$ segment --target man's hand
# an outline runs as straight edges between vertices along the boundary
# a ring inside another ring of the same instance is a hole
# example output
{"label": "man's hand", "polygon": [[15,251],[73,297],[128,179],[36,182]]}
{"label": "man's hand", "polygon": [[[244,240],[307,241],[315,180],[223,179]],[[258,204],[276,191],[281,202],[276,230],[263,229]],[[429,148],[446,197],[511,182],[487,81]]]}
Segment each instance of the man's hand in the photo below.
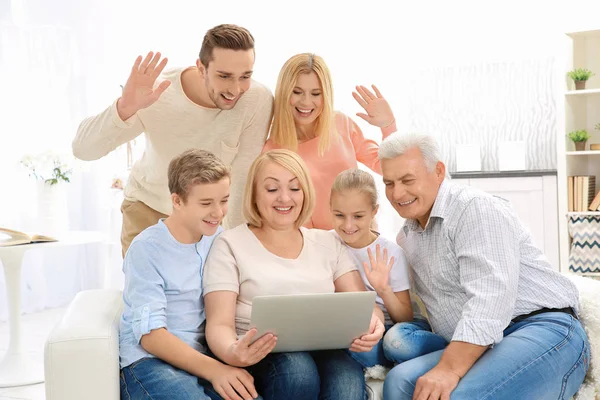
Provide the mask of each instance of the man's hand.
{"label": "man's hand", "polygon": [[124,121],[128,119],[140,110],[148,107],[157,101],[160,96],[170,86],[170,81],[164,81],[160,83],[158,87],[154,90],[154,83],[165,67],[167,63],[168,59],[164,57],[161,62],[161,53],[157,53],[149,52],[146,57],[142,60],[142,56],[138,56],[133,66],[129,77],[123,89],[121,98],[117,101],[117,111],[120,118]]}
{"label": "man's hand", "polygon": [[373,313],[371,320],[368,334],[364,335],[359,338],[354,340],[350,348],[351,351],[356,352],[369,352],[381,339],[385,331],[385,328],[379,317]]}
{"label": "man's hand", "polygon": [[240,367],[246,367],[256,364],[269,354],[275,347],[278,339],[272,334],[266,334],[251,344],[258,331],[254,328],[248,331],[243,337],[232,344],[228,351],[227,360],[231,360],[230,365],[234,365]]}
{"label": "man's hand", "polygon": [[460,376],[449,369],[436,366],[417,380],[413,398],[413,400],[450,400],[450,394],[455,389],[459,382]]}
{"label": "man's hand", "polygon": [[249,400],[258,398],[258,394],[254,386],[254,379],[246,370],[239,368],[229,366],[221,363],[217,363],[214,368],[211,369],[210,374],[207,378],[211,383],[216,392],[225,400]]}

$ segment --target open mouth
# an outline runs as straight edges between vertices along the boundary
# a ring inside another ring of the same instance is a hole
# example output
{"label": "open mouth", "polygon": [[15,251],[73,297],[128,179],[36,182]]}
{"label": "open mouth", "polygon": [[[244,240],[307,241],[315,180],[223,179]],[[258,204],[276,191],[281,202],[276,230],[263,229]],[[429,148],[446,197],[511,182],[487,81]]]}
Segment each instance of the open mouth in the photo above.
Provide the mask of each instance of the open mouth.
{"label": "open mouth", "polygon": [[301,117],[307,117],[311,116],[314,110],[315,109],[307,109],[295,107],[296,110]]}
{"label": "open mouth", "polygon": [[202,221],[212,226],[217,226],[219,223],[219,221],[212,221],[204,220]]}
{"label": "open mouth", "polygon": [[359,230],[350,231],[342,230],[343,233],[347,235],[353,235],[357,233],[358,231]]}
{"label": "open mouth", "polygon": [[223,98],[228,104],[233,103],[236,98],[236,96],[234,96],[227,94],[221,94],[221,95]]}
{"label": "open mouth", "polygon": [[282,214],[288,214],[292,211],[293,207],[291,206],[287,207],[274,207],[277,213]]}
{"label": "open mouth", "polygon": [[400,206],[407,206],[415,202],[416,201],[416,197],[415,199],[404,202],[398,202],[397,204]]}

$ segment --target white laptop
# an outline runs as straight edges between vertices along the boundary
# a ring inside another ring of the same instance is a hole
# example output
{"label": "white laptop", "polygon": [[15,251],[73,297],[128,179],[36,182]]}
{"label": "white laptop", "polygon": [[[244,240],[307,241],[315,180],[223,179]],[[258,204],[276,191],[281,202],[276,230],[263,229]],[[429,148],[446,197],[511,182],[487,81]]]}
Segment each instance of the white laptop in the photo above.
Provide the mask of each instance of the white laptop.
{"label": "white laptop", "polygon": [[266,333],[274,333],[277,337],[277,344],[273,352],[307,351],[333,349],[346,349],[350,347],[354,339],[368,333],[373,309],[375,305],[376,293],[372,291],[352,292],[318,294],[255,296],[252,303],[251,326],[257,328],[259,334],[255,335],[256,340]]}

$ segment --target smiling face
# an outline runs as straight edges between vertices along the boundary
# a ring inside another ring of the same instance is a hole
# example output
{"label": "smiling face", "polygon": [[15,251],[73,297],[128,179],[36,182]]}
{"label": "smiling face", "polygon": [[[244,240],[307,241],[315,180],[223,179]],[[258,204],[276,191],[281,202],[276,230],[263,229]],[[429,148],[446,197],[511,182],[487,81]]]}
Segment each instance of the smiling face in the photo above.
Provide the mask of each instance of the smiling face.
{"label": "smiling face", "polygon": [[411,148],[402,155],[389,159],[383,159],[381,163],[384,183],[386,188],[386,196],[401,217],[408,219],[416,219],[423,229],[427,223],[441,184],[445,176],[445,165],[441,162],[437,162],[432,172],[428,169],[419,148]]}
{"label": "smiling face", "polygon": [[251,77],[253,72],[254,60],[254,50],[235,50],[220,48],[213,48],[212,59],[206,67],[197,59],[197,66],[203,77],[208,95],[217,108],[224,110],[229,110],[233,108],[241,97],[251,87]]}
{"label": "smiling face", "polygon": [[191,186],[185,200],[176,193],[172,194],[173,212],[186,229],[193,237],[210,236],[214,235],[228,210],[228,202],[230,186],[230,179],[226,177],[214,183],[203,183],[195,184]]}
{"label": "smiling face", "polygon": [[282,230],[293,228],[302,210],[304,195],[300,184],[297,177],[291,172],[282,166],[274,162],[267,162],[259,170],[256,177],[256,183],[255,202],[263,223],[273,229]]}
{"label": "smiling face", "polygon": [[290,96],[290,104],[296,125],[313,125],[320,115],[323,109],[323,96],[321,84],[317,75],[313,70],[309,73],[300,73]]}
{"label": "smiling face", "polygon": [[373,208],[372,201],[368,195],[356,189],[352,189],[339,192],[333,192],[331,196],[331,210],[333,215],[334,229],[345,243],[354,248],[362,248],[368,246],[372,241],[372,236],[370,228],[373,219],[377,213],[378,207]]}

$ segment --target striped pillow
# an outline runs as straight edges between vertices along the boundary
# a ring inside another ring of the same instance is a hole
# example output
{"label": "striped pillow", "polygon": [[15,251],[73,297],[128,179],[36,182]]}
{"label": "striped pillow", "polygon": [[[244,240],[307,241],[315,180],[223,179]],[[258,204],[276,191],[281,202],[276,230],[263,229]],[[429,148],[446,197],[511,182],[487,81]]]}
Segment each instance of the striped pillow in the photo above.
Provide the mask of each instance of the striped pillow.
{"label": "striped pillow", "polygon": [[569,216],[568,228],[572,241],[569,259],[569,270],[573,272],[584,273],[595,273],[600,272],[600,217],[596,216]]}

